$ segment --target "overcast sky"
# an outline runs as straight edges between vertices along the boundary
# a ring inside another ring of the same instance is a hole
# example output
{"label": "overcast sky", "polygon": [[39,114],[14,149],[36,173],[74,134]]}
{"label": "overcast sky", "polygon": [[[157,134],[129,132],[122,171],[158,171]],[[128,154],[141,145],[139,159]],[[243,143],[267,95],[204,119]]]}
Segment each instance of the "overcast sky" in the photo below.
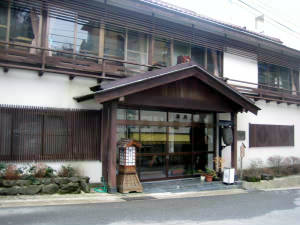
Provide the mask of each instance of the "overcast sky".
{"label": "overcast sky", "polygon": [[[245,26],[250,30],[255,30],[255,17],[265,14],[265,19],[264,34],[279,38],[288,46],[300,50],[300,0],[162,0],[164,1],[185,8],[192,10],[198,13],[209,17],[238,25],[243,27]],[[241,2],[242,1],[252,7],[252,9]]]}

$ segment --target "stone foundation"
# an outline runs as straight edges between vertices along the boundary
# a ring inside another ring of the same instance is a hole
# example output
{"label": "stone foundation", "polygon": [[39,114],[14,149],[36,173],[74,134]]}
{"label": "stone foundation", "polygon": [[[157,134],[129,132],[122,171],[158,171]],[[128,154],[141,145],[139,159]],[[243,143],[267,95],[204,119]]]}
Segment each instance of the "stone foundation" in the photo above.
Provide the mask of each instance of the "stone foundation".
{"label": "stone foundation", "polygon": [[10,180],[0,179],[0,195],[25,195],[48,194],[53,194],[57,193],[62,194],[78,194],[82,191],[89,194],[90,190],[89,177],[55,177],[53,178],[36,178],[32,180]]}
{"label": "stone foundation", "polygon": [[250,190],[259,190],[268,189],[285,188],[300,187],[300,176],[298,175],[294,175],[296,176],[289,176],[280,178],[276,178],[273,180],[263,180],[259,182],[249,182],[243,181],[242,187],[245,189]]}

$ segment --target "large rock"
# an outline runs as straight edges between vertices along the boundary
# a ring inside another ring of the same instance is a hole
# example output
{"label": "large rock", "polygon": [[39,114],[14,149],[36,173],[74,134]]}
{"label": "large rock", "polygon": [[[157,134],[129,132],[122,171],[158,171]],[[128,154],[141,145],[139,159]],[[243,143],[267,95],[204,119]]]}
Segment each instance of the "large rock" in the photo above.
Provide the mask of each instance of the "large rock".
{"label": "large rock", "polygon": [[15,187],[4,188],[0,188],[0,195],[15,195],[19,194],[20,188],[19,186],[13,186]]}
{"label": "large rock", "polygon": [[81,180],[83,180],[87,183],[89,183],[90,178],[86,176],[80,177]]}
{"label": "large rock", "polygon": [[81,192],[80,189],[79,184],[77,183],[70,183],[62,185],[59,191],[60,194],[79,194]]}
{"label": "large rock", "polygon": [[52,183],[53,182],[52,178],[40,178],[38,179],[41,184],[43,184],[47,185]]}
{"label": "large rock", "polygon": [[16,180],[3,180],[2,183],[4,187],[12,187],[16,185]]}
{"label": "large rock", "polygon": [[16,183],[16,185],[21,186],[28,186],[32,184],[32,181],[30,180],[17,180]]}
{"label": "large rock", "polygon": [[81,179],[78,177],[71,177],[69,178],[70,182],[77,183],[75,182],[80,182]]}
{"label": "large rock", "polygon": [[54,178],[54,182],[57,184],[62,185],[70,183],[70,182],[69,178],[65,177],[60,177],[58,178]]}
{"label": "large rock", "polygon": [[56,184],[50,184],[46,185],[43,185],[42,189],[42,193],[45,194],[53,194],[58,192],[59,188],[60,187]]}
{"label": "large rock", "polygon": [[19,194],[26,195],[33,195],[37,194],[41,191],[42,187],[41,185],[28,185],[30,186],[26,186],[20,187],[19,192]]}
{"label": "large rock", "polygon": [[262,174],[261,176],[261,180],[273,180],[274,178],[275,177],[269,174]]}
{"label": "large rock", "polygon": [[90,185],[83,180],[81,180],[80,185],[82,191],[86,193],[90,193]]}

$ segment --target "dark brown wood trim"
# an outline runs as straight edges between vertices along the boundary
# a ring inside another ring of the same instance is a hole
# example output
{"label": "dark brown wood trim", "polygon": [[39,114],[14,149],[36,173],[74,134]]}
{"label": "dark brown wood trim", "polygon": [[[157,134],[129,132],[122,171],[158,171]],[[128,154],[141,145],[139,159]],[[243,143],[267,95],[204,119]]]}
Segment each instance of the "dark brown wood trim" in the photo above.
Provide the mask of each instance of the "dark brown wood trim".
{"label": "dark brown wood trim", "polygon": [[157,77],[154,79],[150,79],[129,85],[125,85],[118,88],[113,89],[105,91],[106,92],[101,92],[95,95],[95,98],[97,102],[101,103],[112,100],[112,99],[116,99],[120,97],[125,96],[139,92],[152,88],[166,84],[179,80],[190,77],[194,75],[196,71],[193,69],[189,70],[185,70],[174,73],[167,74],[163,76]]}
{"label": "dark brown wood trim", "polygon": [[231,148],[231,167],[236,169],[235,170],[237,171],[237,113],[231,113],[232,128],[233,136],[233,142]]}

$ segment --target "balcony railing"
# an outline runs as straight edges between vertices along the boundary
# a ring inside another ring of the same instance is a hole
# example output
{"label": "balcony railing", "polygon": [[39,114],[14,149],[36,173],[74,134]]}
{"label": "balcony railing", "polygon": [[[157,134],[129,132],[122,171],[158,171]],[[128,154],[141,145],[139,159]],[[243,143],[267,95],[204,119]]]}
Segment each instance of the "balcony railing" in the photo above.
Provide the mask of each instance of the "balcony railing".
{"label": "balcony railing", "polygon": [[236,80],[227,78],[223,78],[226,82],[243,94],[247,97],[251,98],[255,101],[262,100],[266,100],[266,102],[270,102],[273,101],[278,103],[279,105],[280,103],[295,104],[300,105],[300,92],[295,90],[290,90],[271,86],[263,84],[259,84],[255,83]]}
{"label": "balcony railing", "polygon": [[[155,68],[160,68],[159,66],[155,66],[143,64],[116,59],[72,52],[39,47],[18,43],[0,41],[0,66],[8,70],[8,68],[27,69],[37,71],[40,76],[45,72],[59,73],[68,75],[72,79],[77,76],[101,79],[113,80],[117,78],[122,78],[134,73],[146,71]],[[140,67],[140,71],[137,69],[131,68],[135,66]],[[30,49],[35,49],[35,53],[30,53]],[[131,65],[130,67],[126,65]]]}

